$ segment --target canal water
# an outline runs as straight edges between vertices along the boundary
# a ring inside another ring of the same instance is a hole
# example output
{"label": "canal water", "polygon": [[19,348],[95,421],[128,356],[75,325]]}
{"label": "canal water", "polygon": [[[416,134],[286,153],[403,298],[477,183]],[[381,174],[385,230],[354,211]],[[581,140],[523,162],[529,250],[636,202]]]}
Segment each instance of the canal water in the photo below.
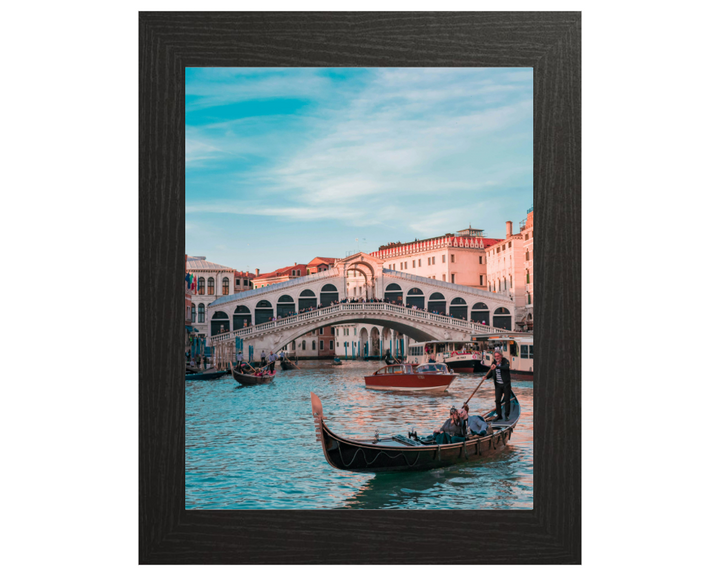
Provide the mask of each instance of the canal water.
{"label": "canal water", "polygon": [[[480,374],[460,374],[445,393],[401,393],[366,390],[363,377],[384,366],[381,362],[343,360],[343,366],[333,366],[327,361],[300,361],[301,370],[278,372],[273,384],[241,387],[230,376],[212,381],[186,382],[186,509],[531,509],[533,505],[533,382],[513,382],[513,388],[523,411],[509,445],[503,453],[484,460],[423,472],[373,474],[340,471],[328,465],[316,436],[311,412],[310,391],[321,398],[327,426],[343,437],[370,438],[378,431],[383,436],[417,430],[420,435],[428,434],[447,419],[450,406],[460,407],[480,381]],[[471,415],[494,408],[494,384],[486,382],[470,403]]]}

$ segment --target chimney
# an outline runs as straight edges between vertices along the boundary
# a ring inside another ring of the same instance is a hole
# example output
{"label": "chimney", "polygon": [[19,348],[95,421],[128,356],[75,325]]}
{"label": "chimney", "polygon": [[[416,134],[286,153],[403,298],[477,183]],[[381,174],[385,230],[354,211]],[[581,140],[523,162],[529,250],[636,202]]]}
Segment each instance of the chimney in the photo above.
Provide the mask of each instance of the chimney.
{"label": "chimney", "polygon": [[259,274],[259,270],[257,267],[255,270],[255,275],[258,276]]}
{"label": "chimney", "polygon": [[294,266],[297,266],[297,262],[296,263],[295,261]]}
{"label": "chimney", "polygon": [[513,226],[512,221],[507,221],[506,224],[506,238],[508,238],[512,236],[513,232],[512,233],[512,228]]}

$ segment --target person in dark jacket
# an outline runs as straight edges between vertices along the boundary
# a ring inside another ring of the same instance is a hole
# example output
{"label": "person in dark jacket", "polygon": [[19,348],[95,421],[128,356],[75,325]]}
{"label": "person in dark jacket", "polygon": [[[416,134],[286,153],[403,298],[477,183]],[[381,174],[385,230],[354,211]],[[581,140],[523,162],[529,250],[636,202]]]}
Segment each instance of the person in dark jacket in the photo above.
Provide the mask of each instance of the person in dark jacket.
{"label": "person in dark jacket", "polygon": [[438,429],[434,430],[434,438],[438,444],[443,444],[461,441],[466,435],[465,422],[460,415],[464,412],[459,412],[454,406],[450,410],[450,418]]}
{"label": "person in dark jacket", "polygon": [[509,420],[510,411],[511,387],[510,364],[508,360],[504,358],[501,351],[495,351],[494,356],[495,360],[491,367],[491,372],[495,385],[495,396],[497,420],[502,420],[502,400],[504,394],[505,416],[505,420]]}

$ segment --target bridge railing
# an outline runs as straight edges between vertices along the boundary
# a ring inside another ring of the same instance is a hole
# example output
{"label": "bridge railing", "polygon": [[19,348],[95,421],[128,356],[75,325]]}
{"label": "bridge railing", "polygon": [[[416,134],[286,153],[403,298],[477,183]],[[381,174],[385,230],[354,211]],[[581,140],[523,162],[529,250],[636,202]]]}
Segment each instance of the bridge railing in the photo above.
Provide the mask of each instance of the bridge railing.
{"label": "bridge railing", "polygon": [[341,312],[354,311],[385,311],[397,317],[414,318],[432,321],[437,324],[455,327],[478,333],[503,333],[507,330],[476,323],[468,320],[459,319],[397,305],[385,303],[343,303],[322,308],[253,326],[243,328],[229,332],[213,335],[210,339],[211,343],[216,344],[239,337],[241,338],[260,335],[266,332],[286,326],[300,325],[317,318],[335,315]]}

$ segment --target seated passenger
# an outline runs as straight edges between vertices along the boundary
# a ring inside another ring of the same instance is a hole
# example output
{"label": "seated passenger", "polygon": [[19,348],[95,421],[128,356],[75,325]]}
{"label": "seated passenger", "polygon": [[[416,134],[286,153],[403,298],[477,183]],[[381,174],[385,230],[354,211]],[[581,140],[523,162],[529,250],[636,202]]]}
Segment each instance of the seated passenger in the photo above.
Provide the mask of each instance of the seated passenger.
{"label": "seated passenger", "polygon": [[439,444],[444,444],[458,442],[462,442],[465,438],[465,423],[457,409],[453,406],[450,410],[450,418],[438,429],[434,430],[434,439]]}

